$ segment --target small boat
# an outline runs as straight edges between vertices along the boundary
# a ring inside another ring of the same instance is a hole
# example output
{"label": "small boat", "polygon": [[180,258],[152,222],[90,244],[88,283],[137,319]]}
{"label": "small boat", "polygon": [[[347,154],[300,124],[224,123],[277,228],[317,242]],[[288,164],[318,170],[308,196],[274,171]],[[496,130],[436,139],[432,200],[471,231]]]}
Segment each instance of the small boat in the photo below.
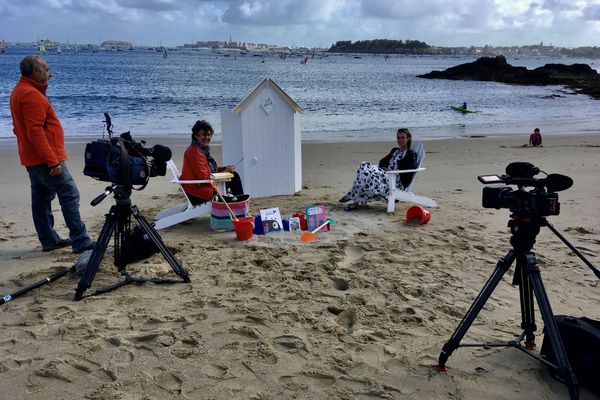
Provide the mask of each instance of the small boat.
{"label": "small boat", "polygon": [[456,111],[458,111],[464,113],[474,113],[477,111],[467,109],[462,107],[463,106],[450,106],[450,108]]}

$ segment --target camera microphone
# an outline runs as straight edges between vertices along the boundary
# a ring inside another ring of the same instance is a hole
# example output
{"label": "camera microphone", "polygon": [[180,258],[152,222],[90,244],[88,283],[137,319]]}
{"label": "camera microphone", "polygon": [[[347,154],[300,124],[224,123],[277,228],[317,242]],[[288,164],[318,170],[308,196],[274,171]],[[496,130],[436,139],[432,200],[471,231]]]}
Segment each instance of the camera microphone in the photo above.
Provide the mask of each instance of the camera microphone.
{"label": "camera microphone", "polygon": [[533,164],[526,162],[514,162],[509,164],[506,168],[506,174],[511,177],[531,178],[540,172],[539,168],[535,167]]}
{"label": "camera microphone", "polygon": [[570,188],[573,184],[573,180],[569,177],[564,175],[558,174],[549,174],[545,180],[547,188],[551,192],[556,192],[565,190]]}

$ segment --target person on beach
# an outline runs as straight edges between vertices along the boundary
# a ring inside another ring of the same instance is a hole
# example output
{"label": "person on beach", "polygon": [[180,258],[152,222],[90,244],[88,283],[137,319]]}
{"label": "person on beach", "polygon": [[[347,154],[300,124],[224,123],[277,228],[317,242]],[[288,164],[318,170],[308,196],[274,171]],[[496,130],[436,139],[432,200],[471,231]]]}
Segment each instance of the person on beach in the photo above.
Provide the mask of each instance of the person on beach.
{"label": "person on beach", "polygon": [[[411,169],[415,169],[417,165],[417,154],[411,150],[412,138],[410,131],[406,128],[399,128],[396,135],[398,147],[392,148],[388,155],[381,159],[377,166],[367,162],[361,162],[358,168],[354,182],[350,190],[338,201],[343,203],[353,201],[343,209],[346,211],[352,211],[372,200],[386,200],[390,191],[388,178],[385,172],[389,170]],[[409,185],[413,178],[414,173],[405,173],[399,175],[399,179],[397,179],[397,187],[401,189]]]}
{"label": "person on beach", "polygon": [[535,128],[529,139],[529,146],[531,147],[535,147],[542,146],[542,137],[539,128]]}
{"label": "person on beach", "polygon": [[[64,131],[57,116],[45,94],[48,86],[48,81],[52,74],[46,61],[34,54],[23,58],[20,63],[21,78],[15,86],[10,97],[10,107],[13,124],[13,131],[17,139],[19,156],[22,165],[26,167],[31,184],[31,206],[34,225],[43,251],[50,251],[71,245],[73,252],[79,253],[93,248],[94,243],[87,234],[86,227],[80,216],[79,205],[80,196],[77,186],[66,165],[67,155],[64,143]],[[69,231],[69,239],[61,238],[55,230],[51,202],[57,195],[64,219]]]}
{"label": "person on beach", "polygon": [[[235,166],[231,165],[223,166],[219,167],[210,154],[210,142],[214,132],[212,126],[206,121],[199,119],[192,128],[191,143],[185,151],[183,161],[182,173],[180,177],[181,180],[206,180],[210,179],[211,174],[217,172],[228,172],[234,175],[230,182],[226,183],[227,191],[233,195],[239,195],[243,194],[243,188],[240,176],[235,171]],[[214,194],[213,189],[210,184],[183,184],[182,186],[193,205],[204,203],[211,200]]]}
{"label": "person on beach", "polygon": [[110,115],[106,112],[104,114],[105,119],[103,122],[105,123],[106,129],[108,133],[109,137],[112,136],[113,132],[113,126]]}

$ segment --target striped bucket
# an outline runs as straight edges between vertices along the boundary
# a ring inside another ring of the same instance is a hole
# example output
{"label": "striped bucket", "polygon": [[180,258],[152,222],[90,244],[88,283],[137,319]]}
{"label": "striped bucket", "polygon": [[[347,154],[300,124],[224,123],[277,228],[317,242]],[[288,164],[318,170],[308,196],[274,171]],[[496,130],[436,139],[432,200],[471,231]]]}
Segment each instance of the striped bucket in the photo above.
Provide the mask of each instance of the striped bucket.
{"label": "striped bucket", "polygon": [[[210,226],[213,231],[233,231],[234,229],[230,214],[226,206],[222,201],[212,201],[211,220]],[[249,213],[250,197],[246,195],[240,195],[239,198],[244,200],[233,202],[227,202],[227,203],[237,218],[241,218],[246,217]]]}

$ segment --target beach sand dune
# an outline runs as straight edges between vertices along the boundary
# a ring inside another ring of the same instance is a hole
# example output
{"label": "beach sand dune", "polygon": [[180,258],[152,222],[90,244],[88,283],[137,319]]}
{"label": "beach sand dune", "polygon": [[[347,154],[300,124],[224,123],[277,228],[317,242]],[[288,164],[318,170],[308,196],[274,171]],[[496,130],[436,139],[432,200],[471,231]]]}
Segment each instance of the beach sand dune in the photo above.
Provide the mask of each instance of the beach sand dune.
{"label": "beach sand dune", "polygon": [[[458,349],[448,361],[448,373],[436,372],[437,356],[499,260],[509,249],[508,210],[482,209],[479,173],[502,173],[510,161],[530,161],[546,171],[573,176],[575,187],[560,193],[561,213],[548,219],[593,263],[599,266],[600,232],[598,176],[600,141],[596,136],[546,137],[544,148],[524,149],[517,138],[484,138],[425,142],[427,170],[419,174],[414,190],[439,202],[427,225],[407,224],[403,215],[410,204],[398,204],[396,214],[387,215],[384,203],[377,202],[348,214],[336,200],[348,189],[360,160],[376,162],[393,143],[304,144],[304,189],[296,195],[251,199],[251,212],[256,215],[261,208],[279,207],[285,217],[311,204],[324,204],[336,223],[313,244],[300,244],[298,231],[258,237],[238,243],[233,232],[211,232],[207,216],[161,231],[163,240],[189,272],[192,283],[167,285],[130,285],[105,294],[72,302],[78,278],[69,275],[0,306],[0,380],[4,399],[85,399],[324,399],[566,399],[567,391],[540,363],[513,349]],[[4,295],[73,264],[76,258],[67,248],[42,254],[30,220],[28,180],[10,145],[0,147],[2,198],[0,221],[0,293]],[[555,313],[600,319],[600,289],[596,278],[549,229],[543,227],[534,248],[542,269],[542,276]],[[512,268],[502,281],[467,334],[464,342],[507,341],[520,333],[519,288],[511,286]],[[70,144],[71,168],[82,191],[82,211],[92,236],[97,237],[112,198],[92,209],[88,204],[106,185],[81,175],[82,144]],[[166,177],[153,178],[147,189],[131,197],[149,219],[160,210],[183,201],[181,196]],[[131,275],[177,278],[161,255],[127,266]],[[90,290],[117,282],[121,278],[112,263],[111,246]],[[186,142],[162,141],[172,147],[179,165]],[[541,346],[543,324],[538,313],[538,350]],[[594,398],[583,389],[582,399]]]}

